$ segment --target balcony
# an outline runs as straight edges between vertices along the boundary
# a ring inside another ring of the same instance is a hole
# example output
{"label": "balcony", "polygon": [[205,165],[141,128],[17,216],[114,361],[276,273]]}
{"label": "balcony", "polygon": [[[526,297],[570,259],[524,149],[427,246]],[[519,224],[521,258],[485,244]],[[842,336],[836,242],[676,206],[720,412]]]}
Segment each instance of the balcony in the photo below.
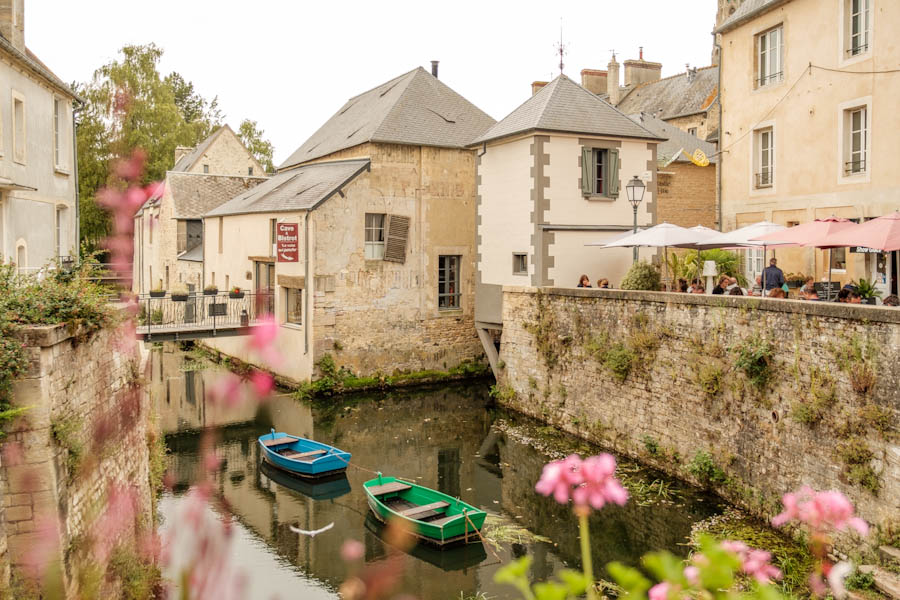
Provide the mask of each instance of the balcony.
{"label": "balcony", "polygon": [[771,188],[774,184],[774,170],[769,170],[755,174],[755,188],[758,189]]}
{"label": "balcony", "polygon": [[160,297],[142,295],[137,298],[139,307],[137,337],[145,341],[173,341],[248,334],[252,326],[262,317],[274,313],[274,295],[267,290],[254,293],[245,293],[190,294],[185,297],[168,295]]}

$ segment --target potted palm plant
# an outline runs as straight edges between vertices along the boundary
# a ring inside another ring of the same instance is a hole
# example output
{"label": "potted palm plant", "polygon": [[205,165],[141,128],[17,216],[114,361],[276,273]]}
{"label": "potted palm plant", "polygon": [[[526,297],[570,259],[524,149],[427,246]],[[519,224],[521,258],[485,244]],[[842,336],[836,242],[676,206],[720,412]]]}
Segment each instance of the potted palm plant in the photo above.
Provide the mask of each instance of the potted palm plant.
{"label": "potted palm plant", "polygon": [[235,299],[239,299],[244,297],[244,293],[239,286],[233,286],[229,292],[229,298]]}
{"label": "potted palm plant", "polygon": [[212,284],[205,286],[203,294],[213,296],[218,294],[218,289],[216,285]]}
{"label": "potted palm plant", "polygon": [[876,304],[876,299],[882,295],[881,291],[876,289],[873,281],[869,281],[861,277],[856,285],[857,291],[864,303],[872,305]]}
{"label": "potted palm plant", "polygon": [[171,295],[171,300],[178,302],[183,302],[187,300],[189,295],[189,291],[186,285],[179,283],[174,286]]}
{"label": "potted palm plant", "polygon": [[161,298],[165,296],[166,292],[162,284],[162,280],[160,279],[158,284],[151,289],[149,293],[151,298]]}

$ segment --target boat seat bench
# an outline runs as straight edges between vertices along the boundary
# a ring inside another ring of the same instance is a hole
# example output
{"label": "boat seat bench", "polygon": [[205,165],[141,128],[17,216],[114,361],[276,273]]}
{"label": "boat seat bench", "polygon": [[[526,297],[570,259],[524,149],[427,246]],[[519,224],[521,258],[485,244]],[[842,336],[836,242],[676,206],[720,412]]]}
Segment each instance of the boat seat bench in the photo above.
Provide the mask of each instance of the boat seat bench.
{"label": "boat seat bench", "polygon": [[305,452],[291,452],[280,455],[286,458],[296,460],[296,459],[312,457],[318,455],[327,453],[327,450],[317,450]]}
{"label": "boat seat bench", "polygon": [[368,489],[373,496],[379,496],[411,489],[410,485],[395,481],[382,485],[370,487]]}
{"label": "boat seat bench", "polygon": [[426,513],[441,514],[436,512],[436,509],[443,508],[449,506],[449,503],[445,501],[439,501],[428,504],[414,507],[399,511],[400,515],[413,519],[415,519],[427,516],[433,516]]}
{"label": "boat seat bench", "polygon": [[428,524],[438,526],[442,526],[446,523],[455,519],[462,516],[461,514],[455,514],[455,515],[443,517],[443,518],[428,521]]}
{"label": "boat seat bench", "polygon": [[262,440],[263,446],[269,447],[287,444],[297,441],[294,438],[284,437],[277,438],[268,440]]}

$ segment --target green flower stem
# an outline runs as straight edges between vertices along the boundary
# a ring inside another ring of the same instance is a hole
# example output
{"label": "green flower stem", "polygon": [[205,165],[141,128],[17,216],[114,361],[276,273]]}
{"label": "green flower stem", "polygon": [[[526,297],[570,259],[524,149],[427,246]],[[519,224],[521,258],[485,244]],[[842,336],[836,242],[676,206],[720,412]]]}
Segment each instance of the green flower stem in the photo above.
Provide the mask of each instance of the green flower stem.
{"label": "green flower stem", "polygon": [[588,514],[579,514],[579,524],[583,571],[587,586],[586,595],[587,600],[596,600],[592,563],[592,559],[590,547],[590,540],[588,518]]}

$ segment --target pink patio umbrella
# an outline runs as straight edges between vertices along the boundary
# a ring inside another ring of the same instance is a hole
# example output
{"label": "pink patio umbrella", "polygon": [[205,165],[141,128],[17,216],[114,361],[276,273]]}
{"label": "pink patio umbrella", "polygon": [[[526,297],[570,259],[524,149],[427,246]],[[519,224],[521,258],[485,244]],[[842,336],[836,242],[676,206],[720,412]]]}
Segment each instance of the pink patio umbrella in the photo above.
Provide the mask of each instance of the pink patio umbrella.
{"label": "pink patio umbrella", "polygon": [[[835,234],[858,228],[856,224],[848,219],[833,216],[823,219],[818,219],[779,231],[769,233],[752,239],[759,241],[766,241],[778,244],[813,247],[821,247],[820,242]],[[831,300],[831,287],[832,267],[831,250],[829,247],[829,269],[827,297]]]}
{"label": "pink patio umbrella", "polygon": [[886,252],[890,252],[900,250],[900,211],[876,218],[858,225],[835,232],[819,240],[814,245],[818,247],[839,247],[858,246],[876,249]]}

